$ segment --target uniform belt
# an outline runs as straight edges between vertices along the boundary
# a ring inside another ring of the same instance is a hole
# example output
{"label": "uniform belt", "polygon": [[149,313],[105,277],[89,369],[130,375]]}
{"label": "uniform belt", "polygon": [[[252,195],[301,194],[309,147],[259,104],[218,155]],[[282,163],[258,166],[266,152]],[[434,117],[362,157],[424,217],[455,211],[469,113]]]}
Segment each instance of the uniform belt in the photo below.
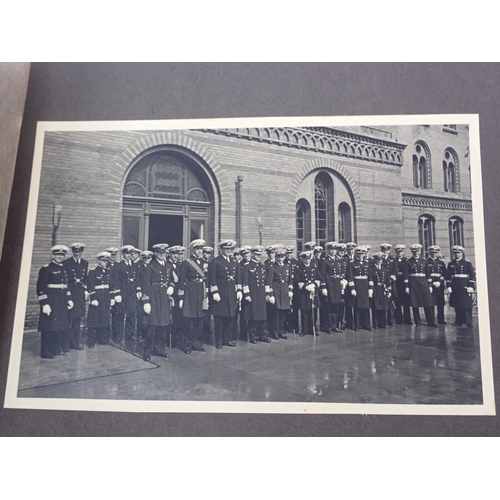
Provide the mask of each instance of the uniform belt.
{"label": "uniform belt", "polygon": [[469,278],[469,275],[467,274],[456,274],[451,276],[453,277],[451,278]]}
{"label": "uniform belt", "polygon": [[75,278],[74,283],[79,283],[83,280],[79,279],[76,279]]}
{"label": "uniform belt", "polygon": [[440,277],[443,276],[439,273],[431,273],[431,277]]}
{"label": "uniform belt", "polygon": [[334,274],[332,275],[328,275],[329,278],[339,278],[343,279],[344,277],[344,275],[338,275]]}
{"label": "uniform belt", "polygon": [[98,289],[108,289],[109,287],[109,285],[105,284],[101,285],[99,285],[95,286],[96,291]]}
{"label": "uniform belt", "polygon": [[412,273],[410,274],[409,275],[409,276],[414,277],[426,277],[426,274],[424,273]]}
{"label": "uniform belt", "polygon": [[402,275],[405,273],[401,272],[397,272],[397,275]]}
{"label": "uniform belt", "polygon": [[206,280],[203,278],[194,278],[187,281],[192,282],[196,282],[198,283],[203,282]]}
{"label": "uniform belt", "polygon": [[135,278],[128,278],[128,282],[135,282]]}
{"label": "uniform belt", "polygon": [[368,279],[368,276],[354,276],[354,279]]}
{"label": "uniform belt", "polygon": [[60,289],[66,289],[68,287],[67,284],[47,284],[47,288]]}
{"label": "uniform belt", "polygon": [[157,286],[163,286],[165,287],[169,285],[167,283],[157,282],[153,282],[151,283],[150,284],[150,285]]}

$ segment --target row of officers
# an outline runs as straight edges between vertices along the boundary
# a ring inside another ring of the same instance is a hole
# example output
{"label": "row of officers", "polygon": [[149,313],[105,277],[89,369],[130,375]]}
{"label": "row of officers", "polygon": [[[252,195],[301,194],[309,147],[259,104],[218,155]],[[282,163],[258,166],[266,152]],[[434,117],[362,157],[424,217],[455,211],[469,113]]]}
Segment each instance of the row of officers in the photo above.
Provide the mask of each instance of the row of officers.
{"label": "row of officers", "polygon": [[[410,245],[411,257],[404,256],[406,245],[395,245],[391,256],[392,244],[380,244],[380,251],[370,256],[370,246],[330,242],[325,245],[326,252],[314,242],[306,242],[298,260],[293,257],[294,247],[281,245],[236,247],[236,241],[226,240],[219,242],[219,255],[212,259],[213,249],[197,238],[188,247],[189,258],[184,259],[185,247],[155,244],[152,251],[141,251],[129,245],[118,248],[111,247],[96,255],[97,266],[89,271],[89,262],[82,258],[85,246],[82,242],[70,245],[72,256],[67,258],[70,249],[62,244],[52,247],[52,261],[40,269],[37,284],[37,293],[40,305],[41,358],[53,358],[72,349],[83,350],[83,326],[87,331],[87,344],[91,349],[96,343],[109,344],[143,340],[143,358],[148,361],[152,355],[166,357],[167,340],[188,354],[194,351],[205,351],[203,344],[210,332],[210,315],[214,318],[215,348],[236,347],[235,338],[255,343],[288,338],[286,334],[318,335],[318,331],[333,333],[348,329],[386,328],[395,324],[411,324],[410,308],[416,327],[421,326],[420,308],[424,309],[426,324],[431,327],[446,324],[444,315],[445,295],[449,295],[449,305],[455,309],[455,326],[472,326],[473,297],[475,289],[475,271],[462,246],[452,247],[454,259],[447,264],[441,259],[439,246],[430,246],[428,259],[421,256],[421,244]],[[122,256],[122,261],[115,261],[119,250]]]}

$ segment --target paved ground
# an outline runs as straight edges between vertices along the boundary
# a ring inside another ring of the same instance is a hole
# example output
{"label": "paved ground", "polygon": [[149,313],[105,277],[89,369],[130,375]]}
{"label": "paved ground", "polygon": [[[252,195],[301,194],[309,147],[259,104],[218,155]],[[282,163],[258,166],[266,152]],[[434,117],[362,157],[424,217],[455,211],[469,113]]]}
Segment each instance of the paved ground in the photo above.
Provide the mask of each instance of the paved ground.
{"label": "paved ground", "polygon": [[236,348],[224,347],[221,351],[208,344],[206,353],[194,352],[188,356],[178,349],[168,349],[169,359],[153,357],[149,363],[122,348],[112,345],[98,345],[94,348],[71,352],[54,360],[40,359],[39,354],[39,333],[25,331],[18,397],[160,400],[313,402],[405,404],[482,404],[478,328],[452,327],[453,317],[448,315],[448,325],[435,328],[400,325],[383,330],[353,332],[349,330],[340,334],[299,337],[255,345],[240,341]]}

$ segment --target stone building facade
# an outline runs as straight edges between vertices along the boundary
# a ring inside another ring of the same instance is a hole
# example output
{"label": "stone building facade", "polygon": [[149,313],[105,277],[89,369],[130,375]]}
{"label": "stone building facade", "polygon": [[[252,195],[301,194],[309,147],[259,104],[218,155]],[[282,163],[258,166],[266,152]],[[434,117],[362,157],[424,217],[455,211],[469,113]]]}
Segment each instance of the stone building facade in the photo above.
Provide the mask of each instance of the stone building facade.
{"label": "stone building facade", "polygon": [[320,127],[302,127],[180,130],[172,131],[97,131],[45,132],[45,138],[26,320],[27,327],[35,327],[38,314],[35,286],[38,269],[50,260],[49,250],[53,244],[68,244],[79,240],[87,245],[84,256],[94,266],[94,255],[107,247],[131,244],[145,250],[158,242],[187,245],[191,239],[201,237],[215,247],[220,239],[233,238],[240,244],[294,244],[299,250],[305,241],[353,241],[377,247],[380,242],[439,244],[447,261],[450,257],[450,246],[455,243],[464,245],[468,259],[474,259],[468,128],[460,125],[420,125],[340,128]]}

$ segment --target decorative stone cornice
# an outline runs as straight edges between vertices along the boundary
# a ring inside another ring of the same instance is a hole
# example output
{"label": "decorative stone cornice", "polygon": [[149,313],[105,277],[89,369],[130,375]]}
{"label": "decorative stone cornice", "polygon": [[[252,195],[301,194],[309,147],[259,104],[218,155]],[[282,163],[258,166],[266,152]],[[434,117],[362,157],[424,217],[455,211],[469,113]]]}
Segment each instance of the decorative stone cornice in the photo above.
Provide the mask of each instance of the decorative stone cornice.
{"label": "decorative stone cornice", "polygon": [[472,202],[467,200],[463,200],[440,197],[422,196],[404,193],[402,193],[402,202],[403,206],[407,206],[423,208],[432,208],[467,211],[472,211]]}
{"label": "decorative stone cornice", "polygon": [[203,129],[203,132],[234,137],[251,141],[255,141],[313,151],[325,153],[341,157],[398,166],[403,166],[403,151],[407,145],[378,138],[366,136],[329,127],[305,127],[301,128],[283,127],[266,127],[260,128],[210,129]]}

